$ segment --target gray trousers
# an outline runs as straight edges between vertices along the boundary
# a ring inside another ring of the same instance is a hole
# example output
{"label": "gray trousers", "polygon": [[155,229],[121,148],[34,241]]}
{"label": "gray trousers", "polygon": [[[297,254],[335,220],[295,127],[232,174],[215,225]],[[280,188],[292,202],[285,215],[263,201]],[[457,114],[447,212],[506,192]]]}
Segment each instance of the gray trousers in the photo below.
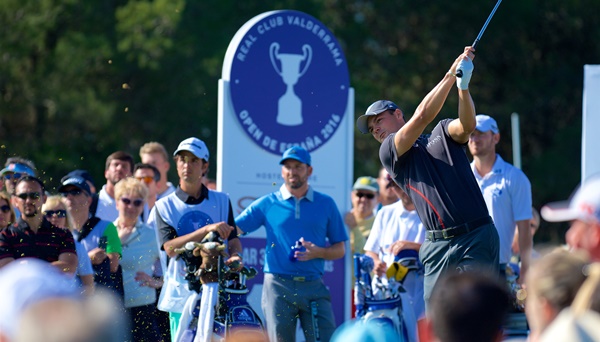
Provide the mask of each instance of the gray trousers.
{"label": "gray trousers", "polygon": [[422,245],[419,253],[419,257],[425,268],[424,281],[424,298],[427,311],[430,296],[434,286],[439,278],[444,272],[449,270],[470,271],[479,271],[490,272],[490,274],[498,274],[499,260],[499,237],[496,229],[493,224],[488,224],[466,234],[446,240],[440,240],[434,241],[426,240]]}
{"label": "gray trousers", "polygon": [[300,282],[289,279],[285,279],[269,273],[265,273],[264,278],[261,304],[270,341],[295,342],[297,320],[299,320],[307,342],[315,341],[315,337],[310,304],[314,300],[317,304],[318,313],[317,313],[320,341],[325,342],[329,341],[336,327],[331,304],[330,293],[321,279],[313,281]]}

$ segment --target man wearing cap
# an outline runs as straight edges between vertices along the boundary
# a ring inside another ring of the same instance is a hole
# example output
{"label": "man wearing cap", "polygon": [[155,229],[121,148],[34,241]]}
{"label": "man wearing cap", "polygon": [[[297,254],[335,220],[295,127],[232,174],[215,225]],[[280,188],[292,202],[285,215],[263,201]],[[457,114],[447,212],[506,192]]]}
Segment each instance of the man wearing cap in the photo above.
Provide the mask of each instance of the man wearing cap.
{"label": "man wearing cap", "polygon": [[122,151],[117,151],[108,156],[106,160],[104,175],[106,179],[106,183],[102,188],[98,194],[98,203],[96,215],[99,218],[113,223],[118,217],[118,211],[116,207],[116,203],[114,197],[114,187],[120,180],[132,175],[134,166],[133,158],[129,153]]}
{"label": "man wearing cap", "polygon": [[[404,251],[411,251],[418,252],[425,239],[425,229],[415,210],[414,204],[410,198],[388,175],[388,186],[401,200],[383,207],[378,211],[370,235],[365,244],[365,254],[371,257],[374,262],[374,272],[381,277],[386,276],[386,271],[394,262],[397,255]],[[417,270],[404,280],[404,286],[412,299],[415,319],[419,319],[423,316],[425,309],[423,298],[423,277],[422,270]]]}
{"label": "man wearing cap", "polygon": [[566,234],[566,243],[573,249],[586,251],[593,262],[600,262],[600,174],[596,174],[583,181],[582,185],[575,192],[570,201],[553,202],[546,205],[541,209],[541,215],[547,222],[558,222],[571,221],[570,227]]}
{"label": "man wearing cap", "polygon": [[[345,253],[345,242],[349,239],[340,213],[332,198],[314,190],[307,182],[313,171],[310,154],[303,147],[295,146],[285,151],[280,161],[282,176],[284,183],[279,190],[259,198],[249,205],[235,220],[240,234],[250,233],[264,226],[267,234],[262,299],[262,309],[264,313],[270,341],[295,341],[296,324],[299,317],[307,342],[315,340],[311,310],[312,303],[316,303],[318,325],[321,341],[329,341],[336,327],[331,306],[330,294],[322,280],[325,260],[335,260],[343,257]],[[295,246],[298,241],[303,246],[298,250],[292,251],[290,247]]]}
{"label": "man wearing cap", "polygon": [[[35,167],[34,163],[27,159],[20,157],[12,157],[7,159],[5,164],[5,168],[0,171],[0,176],[4,187],[3,191],[12,196],[14,193],[15,186],[19,178],[26,175],[36,177]],[[16,217],[20,217],[20,213],[18,210],[16,203],[13,203],[13,207],[15,207],[15,213]]]}
{"label": "man wearing cap", "polygon": [[14,193],[15,186],[18,179],[23,176],[27,175],[36,177],[35,166],[32,161],[21,157],[11,157],[6,160],[5,164],[5,168],[0,171],[0,176],[2,179],[4,186],[4,191],[10,195]]}
{"label": "man wearing cap", "polygon": [[123,290],[121,278],[122,271],[119,264],[122,248],[116,228],[113,223],[101,219],[95,216],[91,216],[89,210],[92,200],[89,185],[84,178],[77,176],[64,177],[58,191],[65,199],[65,203],[72,217],[73,225],[72,230],[74,238],[83,245],[88,254],[94,270],[94,282],[98,285],[108,288],[115,293],[123,298]]}
{"label": "man wearing cap", "polygon": [[364,245],[369,235],[375,218],[374,211],[378,198],[379,186],[375,178],[367,176],[363,176],[358,178],[354,183],[351,194],[352,209],[345,215],[344,220],[346,224],[350,229],[350,244],[352,254],[357,253],[364,253]]}
{"label": "man wearing cap", "polygon": [[12,225],[0,232],[0,268],[17,259],[30,257],[44,260],[51,263],[65,273],[74,274],[78,263],[73,237],[70,232],[53,226],[44,216],[41,209],[46,199],[45,188],[41,180],[32,176],[27,175],[18,179],[15,188],[14,198],[21,215],[16,225]]}
{"label": "man wearing cap", "polygon": [[[209,163],[209,152],[204,142],[197,138],[192,137],[182,141],[174,153],[177,170],[180,179],[179,186],[176,191],[157,201],[154,207],[154,220],[159,236],[161,246],[170,259],[165,274],[165,279],[159,302],[159,309],[169,312],[171,323],[171,335],[174,342],[188,327],[187,322],[180,322],[182,315],[182,309],[189,297],[195,293],[177,282],[185,284],[186,280],[174,278],[174,275],[180,275],[185,266],[184,260],[177,258],[176,249],[182,247],[188,242],[200,242],[211,232],[215,232],[227,244],[229,256],[225,263],[229,265],[237,261],[242,268],[242,247],[236,231],[231,203],[227,194],[210,190],[203,185],[202,179],[208,169]],[[210,309],[202,305],[199,321],[212,318]],[[209,289],[212,284],[203,284],[203,289]],[[199,329],[198,334],[205,332]],[[181,331],[177,331],[181,323]]]}
{"label": "man wearing cap", "polygon": [[93,179],[87,170],[77,169],[70,172],[61,179],[61,183],[67,179],[73,177],[80,177],[84,179],[88,185],[90,190],[90,194],[92,198],[92,203],[90,206],[90,215],[95,217],[98,203],[98,196],[96,188]]}
{"label": "man wearing cap", "polygon": [[[488,213],[484,199],[470,167],[470,163],[465,152],[465,146],[476,126],[475,109],[468,87],[473,68],[474,48],[466,47],[463,53],[454,62],[444,77],[422,101],[411,118],[406,121],[402,110],[390,100],[375,101],[357,121],[358,129],[363,133],[371,133],[375,139],[381,143],[379,154],[381,162],[393,179],[411,198],[426,229],[426,239],[420,250],[420,258],[425,268],[425,302],[427,303],[434,285],[440,275],[447,270],[459,269],[464,271],[483,268],[493,272],[498,271],[498,234]],[[426,127],[436,118],[455,82],[458,88],[458,119],[442,119],[427,136],[423,134]],[[462,77],[456,77],[457,70],[462,70]]]}
{"label": "man wearing cap", "polygon": [[492,218],[500,239],[499,261],[501,274],[505,275],[506,266],[510,261],[512,253],[512,243],[517,227],[519,234],[519,248],[521,255],[520,273],[519,282],[524,279],[529,266],[532,247],[532,238],[530,227],[532,201],[531,184],[527,177],[521,170],[506,162],[496,152],[496,146],[500,139],[500,135],[497,123],[492,117],[480,113],[476,118],[476,130],[471,134],[468,145],[470,152],[473,157],[471,168],[480,187],[489,213]]}

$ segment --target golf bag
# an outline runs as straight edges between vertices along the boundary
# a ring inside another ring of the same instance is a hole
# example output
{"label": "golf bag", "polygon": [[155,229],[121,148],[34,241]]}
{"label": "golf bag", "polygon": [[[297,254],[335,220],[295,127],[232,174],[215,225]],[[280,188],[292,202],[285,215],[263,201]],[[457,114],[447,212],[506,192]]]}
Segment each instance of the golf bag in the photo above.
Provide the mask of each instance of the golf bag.
{"label": "golf bag", "polygon": [[513,305],[507,316],[507,318],[503,326],[505,335],[512,337],[526,337],[529,333],[529,327],[525,313],[525,300],[526,294],[517,280],[520,276],[520,267],[518,262],[511,262],[506,265],[505,273],[507,284]]}
{"label": "golf bag", "polygon": [[411,299],[404,288],[401,282],[392,277],[387,279],[376,276],[372,280],[371,276],[374,266],[373,260],[368,255],[354,254],[355,286],[354,290],[355,298],[357,324],[369,322],[391,327],[396,333],[398,338],[397,341],[406,342],[410,342],[417,341],[416,320],[414,313],[411,307]]}
{"label": "golf bag", "polygon": [[[248,338],[254,340],[266,340],[263,324],[258,315],[247,302],[246,297],[249,291],[246,285],[246,280],[254,277],[258,272],[253,268],[244,267],[239,271],[234,271],[228,266],[224,265],[224,258],[219,253],[214,264],[214,269],[206,270],[206,263],[202,263],[198,256],[194,256],[193,251],[202,248],[200,245],[208,246],[205,242],[216,242],[222,245],[222,241],[215,235],[210,234],[200,244],[188,245],[178,251],[186,263],[188,274],[186,278],[193,293],[185,303],[180,321],[180,325],[176,335],[176,342],[221,341],[232,338],[239,333]],[[200,282],[206,276],[206,272],[210,273],[215,272],[217,281],[208,283],[204,281]],[[205,319],[210,316],[214,319]]]}

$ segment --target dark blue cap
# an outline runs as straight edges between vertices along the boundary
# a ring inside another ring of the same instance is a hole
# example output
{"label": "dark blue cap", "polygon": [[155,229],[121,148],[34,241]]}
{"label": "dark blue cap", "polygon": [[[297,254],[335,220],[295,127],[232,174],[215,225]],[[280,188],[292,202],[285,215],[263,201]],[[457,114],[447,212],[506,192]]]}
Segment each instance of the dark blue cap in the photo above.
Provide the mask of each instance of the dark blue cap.
{"label": "dark blue cap", "polygon": [[84,191],[89,195],[91,194],[91,191],[89,186],[85,179],[81,177],[70,177],[63,181],[61,186],[58,188],[58,192],[61,193],[65,192],[67,187],[72,186],[76,187]]}
{"label": "dark blue cap", "polygon": [[82,169],[78,169],[70,172],[61,179],[61,183],[62,183],[66,180],[73,177],[80,177],[87,181],[91,182],[95,187],[95,184],[91,176],[88,171]]}
{"label": "dark blue cap", "polygon": [[399,108],[396,104],[391,101],[387,100],[378,100],[369,106],[364,114],[357,119],[357,126],[360,132],[364,134],[369,133],[368,124],[368,117],[377,115],[388,110],[395,110]]}

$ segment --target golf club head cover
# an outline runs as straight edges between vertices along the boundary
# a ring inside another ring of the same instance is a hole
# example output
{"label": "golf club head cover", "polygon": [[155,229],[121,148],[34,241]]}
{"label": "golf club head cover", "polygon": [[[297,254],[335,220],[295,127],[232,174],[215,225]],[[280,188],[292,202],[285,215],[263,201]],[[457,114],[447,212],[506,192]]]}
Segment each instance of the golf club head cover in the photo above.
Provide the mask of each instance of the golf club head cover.
{"label": "golf club head cover", "polygon": [[465,59],[467,60],[461,60],[457,66],[457,70],[461,70],[462,72],[462,77],[457,77],[456,79],[457,87],[462,90],[464,90],[468,89],[468,87],[472,74],[474,67],[472,60],[469,58]]}

